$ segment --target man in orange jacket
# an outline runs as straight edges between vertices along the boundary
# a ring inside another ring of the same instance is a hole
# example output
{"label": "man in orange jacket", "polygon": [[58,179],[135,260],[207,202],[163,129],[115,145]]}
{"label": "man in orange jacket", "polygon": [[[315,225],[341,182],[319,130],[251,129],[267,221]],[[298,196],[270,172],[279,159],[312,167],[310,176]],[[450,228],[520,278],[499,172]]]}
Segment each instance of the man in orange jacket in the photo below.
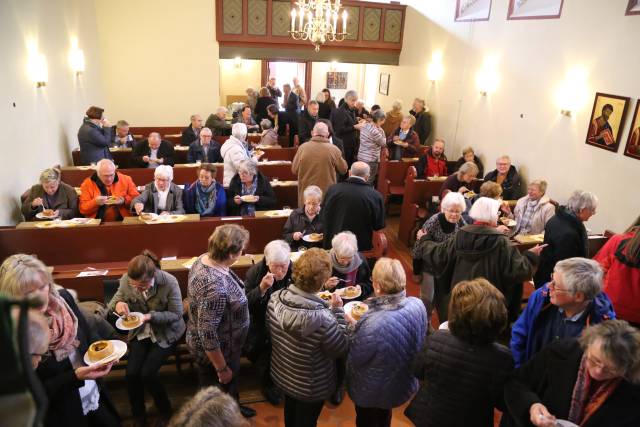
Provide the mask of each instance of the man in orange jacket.
{"label": "man in orange jacket", "polygon": [[130,204],[133,199],[139,195],[136,186],[130,177],[121,173],[117,173],[115,165],[111,160],[105,159],[98,162],[96,173],[84,180],[81,185],[80,205],[79,208],[81,213],[87,217],[95,218],[99,218],[103,221],[118,221],[127,216],[131,215],[130,208]]}

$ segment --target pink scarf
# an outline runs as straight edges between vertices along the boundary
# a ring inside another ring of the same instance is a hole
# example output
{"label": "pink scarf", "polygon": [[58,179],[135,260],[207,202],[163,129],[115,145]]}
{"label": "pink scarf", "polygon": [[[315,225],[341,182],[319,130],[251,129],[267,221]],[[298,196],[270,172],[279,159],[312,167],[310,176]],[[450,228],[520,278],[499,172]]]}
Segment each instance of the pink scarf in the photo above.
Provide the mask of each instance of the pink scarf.
{"label": "pink scarf", "polygon": [[621,381],[621,377],[601,382],[593,391],[591,382],[593,381],[586,368],[586,353],[582,358],[579,368],[577,379],[574,386],[568,420],[581,426],[585,425],[587,421],[613,393]]}
{"label": "pink scarf", "polygon": [[48,305],[44,314],[48,318],[50,338],[49,350],[53,352],[57,361],[60,361],[66,358],[78,347],[79,343],[75,336],[77,336],[78,322],[77,318],[69,306],[63,298],[56,294],[50,293]]}

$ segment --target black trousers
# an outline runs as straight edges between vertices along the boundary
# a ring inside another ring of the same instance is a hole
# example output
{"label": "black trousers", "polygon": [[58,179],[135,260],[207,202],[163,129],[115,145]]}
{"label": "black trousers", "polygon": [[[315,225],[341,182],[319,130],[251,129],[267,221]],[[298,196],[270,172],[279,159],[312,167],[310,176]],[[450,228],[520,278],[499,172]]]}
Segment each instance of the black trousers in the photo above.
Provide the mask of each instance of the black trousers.
{"label": "black trousers", "polygon": [[86,415],[88,427],[119,427],[121,424],[119,417],[103,397],[101,392],[98,409],[91,411]]}
{"label": "black trousers", "polygon": [[218,375],[212,363],[204,365],[197,365],[199,387],[200,389],[212,386],[216,386],[231,396],[237,401],[239,401],[238,379],[240,363],[240,358],[238,357],[234,359],[230,358],[226,358],[226,363],[233,373],[232,380],[226,384],[222,384],[219,382]]}
{"label": "black trousers", "polygon": [[174,350],[174,346],[167,348],[160,347],[157,343],[153,343],[149,338],[142,340],[134,339],[129,342],[129,349],[130,351],[126,371],[127,388],[133,417],[144,417],[146,414],[145,408],[144,391],[145,385],[152,396],[159,413],[165,415],[171,413],[171,404],[164,387],[162,383],[159,379],[158,372],[163,362]]}
{"label": "black trousers", "polygon": [[261,350],[257,357],[253,362],[257,369],[261,384],[262,388],[270,388],[274,386],[270,373],[271,361],[271,356],[272,350],[271,345],[265,345]]}
{"label": "black trousers", "polygon": [[315,427],[324,404],[324,400],[310,402],[302,401],[296,399],[285,394],[284,409],[285,427]]}
{"label": "black trousers", "polygon": [[355,404],[356,416],[356,427],[391,427],[392,409],[370,408],[361,407]]}

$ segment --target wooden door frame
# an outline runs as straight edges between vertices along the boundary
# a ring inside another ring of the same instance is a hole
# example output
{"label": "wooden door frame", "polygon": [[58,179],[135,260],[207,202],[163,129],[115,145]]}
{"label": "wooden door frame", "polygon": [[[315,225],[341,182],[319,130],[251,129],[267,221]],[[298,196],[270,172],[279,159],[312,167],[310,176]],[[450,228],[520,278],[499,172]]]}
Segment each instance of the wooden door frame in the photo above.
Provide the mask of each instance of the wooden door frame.
{"label": "wooden door frame", "polygon": [[315,95],[312,97],[310,93],[311,89],[312,65],[312,61],[302,61],[298,59],[292,58],[271,58],[267,59],[262,59],[261,68],[261,82],[264,87],[268,82],[268,62],[288,62],[305,63],[305,85],[304,89],[307,96],[307,102],[312,99],[315,99]]}

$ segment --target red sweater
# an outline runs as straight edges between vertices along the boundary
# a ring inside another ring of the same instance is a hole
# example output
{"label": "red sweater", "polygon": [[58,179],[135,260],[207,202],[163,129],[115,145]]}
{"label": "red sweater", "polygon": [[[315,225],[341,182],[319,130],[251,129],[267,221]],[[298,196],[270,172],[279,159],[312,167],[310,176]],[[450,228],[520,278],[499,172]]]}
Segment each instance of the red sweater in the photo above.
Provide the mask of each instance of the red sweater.
{"label": "red sweater", "polygon": [[599,262],[605,272],[604,283],[604,291],[609,297],[614,307],[617,317],[624,320],[635,323],[640,323],[640,263],[632,263],[626,257],[625,245],[634,234],[634,232],[623,234],[617,234],[611,237],[608,241],[595,256],[594,259]]}

